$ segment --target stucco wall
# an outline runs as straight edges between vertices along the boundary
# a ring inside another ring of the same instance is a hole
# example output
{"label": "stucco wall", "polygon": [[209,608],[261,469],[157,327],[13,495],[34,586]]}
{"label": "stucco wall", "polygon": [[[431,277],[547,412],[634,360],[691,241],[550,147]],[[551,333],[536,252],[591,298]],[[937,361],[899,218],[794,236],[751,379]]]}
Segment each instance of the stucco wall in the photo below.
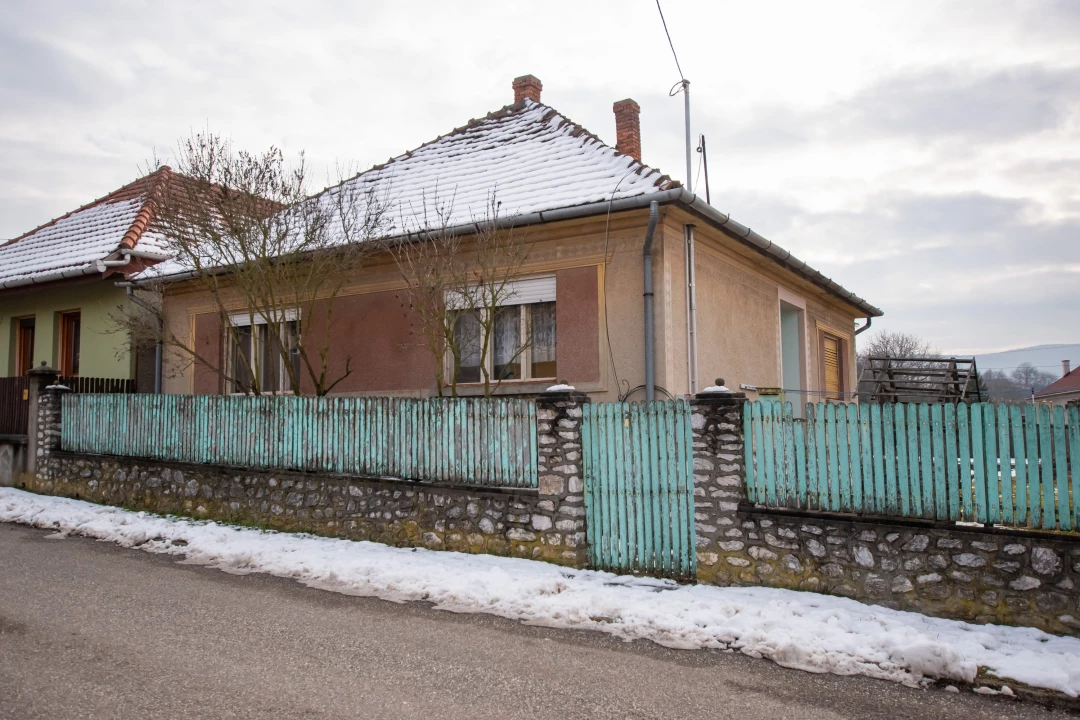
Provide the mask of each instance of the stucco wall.
{"label": "stucco wall", "polygon": [[[743,383],[762,386],[779,386],[779,294],[781,287],[805,297],[808,377],[812,387],[817,381],[814,318],[821,317],[842,328],[851,328],[856,310],[823,297],[823,292],[774,264],[681,211],[664,208],[654,243],[656,384],[674,395],[687,393],[686,300],[683,223],[696,222],[699,387],[710,385],[715,377],[724,377],[730,387]],[[644,385],[643,270],[642,251],[648,212],[641,210],[523,229],[531,250],[520,274],[556,273],[559,375],[598,401],[616,400],[621,392]],[[335,388],[336,393],[435,393],[433,363],[416,325],[401,302],[401,278],[392,261],[375,258],[335,300],[333,337],[354,355],[355,374]],[[178,288],[168,295],[168,325],[173,332],[187,336],[203,323],[192,320],[196,315],[215,311],[207,295]],[[182,363],[170,362],[165,391],[176,393],[201,392],[211,385]],[[545,389],[537,384],[504,383],[503,390],[530,393]],[[317,317],[305,331],[318,330]],[[335,351],[337,365],[345,352]],[[640,389],[630,399],[643,399]]]}
{"label": "stucco wall", "polygon": [[58,284],[47,288],[39,288],[0,296],[0,368],[5,376],[14,375],[17,369],[15,355],[13,318],[35,315],[34,366],[44,363],[59,368],[59,313],[78,309],[81,315],[80,375],[87,377],[133,378],[134,361],[130,354],[127,334],[115,332],[108,316],[128,302],[123,289],[114,286],[115,279],[76,283],[69,285]]}

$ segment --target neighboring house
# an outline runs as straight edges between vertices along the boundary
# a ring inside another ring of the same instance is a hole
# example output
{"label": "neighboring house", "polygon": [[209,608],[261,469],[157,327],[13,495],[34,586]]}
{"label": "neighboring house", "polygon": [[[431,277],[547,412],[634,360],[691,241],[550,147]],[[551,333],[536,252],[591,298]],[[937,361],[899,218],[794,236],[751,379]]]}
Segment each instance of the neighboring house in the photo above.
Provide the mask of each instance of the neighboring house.
{"label": "neighboring house", "polygon": [[1036,402],[1050,403],[1054,405],[1064,405],[1070,402],[1080,401],[1080,367],[1071,370],[1069,361],[1062,361],[1063,376],[1039,392],[1035,393],[1034,397]]}
{"label": "neighboring house", "polygon": [[[641,162],[639,108],[632,99],[615,103],[617,147],[611,147],[540,100],[541,83],[529,75],[514,80],[514,103],[348,180],[389,199],[390,238],[425,226],[423,208],[453,198],[451,225],[466,234],[482,219],[494,191],[503,216],[528,235],[531,251],[515,287],[515,312],[507,310],[507,338],[524,334],[523,323],[532,322],[534,344],[499,393],[535,393],[562,379],[600,400],[641,399],[645,376],[643,289],[643,248],[652,200],[659,203],[660,218],[652,246],[655,308],[655,379],[659,397],[697,392],[722,376],[729,387],[787,388],[789,400],[847,398],[856,386],[854,340],[858,319],[880,316],[881,311],[685,190],[679,183]],[[343,394],[436,394],[434,362],[402,297],[403,281],[390,255],[374,257],[334,302],[331,365],[340,371],[349,355],[355,371],[333,390]],[[242,305],[224,317],[197,284],[179,279],[167,286],[165,306],[169,331],[226,366],[244,359],[226,357],[223,323],[250,323]],[[233,391],[221,373],[205,366],[167,368],[166,392],[209,394]],[[474,394],[478,363],[499,364],[498,337],[492,354],[464,363],[459,394]],[[324,329],[297,317],[304,339]],[[277,367],[265,371],[282,377]]]}
{"label": "neighboring house", "polygon": [[134,379],[137,364],[129,349],[127,336],[113,331],[108,316],[127,301],[125,291],[114,284],[128,272],[138,271],[167,257],[162,237],[152,230],[154,198],[173,177],[169,168],[163,168],[0,246],[0,368],[4,377],[18,376],[43,363],[56,368],[65,376]]}

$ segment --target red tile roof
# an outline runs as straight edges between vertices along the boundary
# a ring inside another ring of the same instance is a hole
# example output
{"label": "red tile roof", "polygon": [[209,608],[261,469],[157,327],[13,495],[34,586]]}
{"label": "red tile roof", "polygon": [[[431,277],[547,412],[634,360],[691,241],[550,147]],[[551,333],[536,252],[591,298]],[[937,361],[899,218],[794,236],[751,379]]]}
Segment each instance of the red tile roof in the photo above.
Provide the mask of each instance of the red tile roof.
{"label": "red tile roof", "polygon": [[1036,399],[1047,397],[1068,392],[1075,392],[1080,391],[1080,367],[1071,370],[1068,374],[1067,374],[1034,395]]}
{"label": "red tile roof", "polygon": [[164,259],[167,255],[163,238],[151,229],[154,212],[154,201],[176,175],[166,166],[88,204],[59,217],[0,246],[0,290],[98,273],[96,262],[114,256],[123,249],[138,249],[152,258]]}

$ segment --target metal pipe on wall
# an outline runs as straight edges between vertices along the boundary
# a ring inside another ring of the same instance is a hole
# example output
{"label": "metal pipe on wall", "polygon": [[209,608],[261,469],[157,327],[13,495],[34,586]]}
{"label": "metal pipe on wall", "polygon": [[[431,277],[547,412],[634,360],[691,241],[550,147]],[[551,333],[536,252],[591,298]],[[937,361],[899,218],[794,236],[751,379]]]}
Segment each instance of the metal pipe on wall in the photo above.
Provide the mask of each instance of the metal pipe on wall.
{"label": "metal pipe on wall", "polygon": [[695,250],[694,225],[688,223],[685,227],[687,250],[687,272],[688,284],[687,288],[688,304],[688,367],[689,389],[690,394],[696,394],[699,388],[698,365],[698,346],[696,312],[696,273]]}
{"label": "metal pipe on wall", "polygon": [[655,401],[655,366],[654,343],[654,303],[652,257],[652,247],[654,234],[658,219],[658,202],[654,201],[650,203],[649,220],[643,248],[643,278],[645,366],[645,383],[646,401]]}

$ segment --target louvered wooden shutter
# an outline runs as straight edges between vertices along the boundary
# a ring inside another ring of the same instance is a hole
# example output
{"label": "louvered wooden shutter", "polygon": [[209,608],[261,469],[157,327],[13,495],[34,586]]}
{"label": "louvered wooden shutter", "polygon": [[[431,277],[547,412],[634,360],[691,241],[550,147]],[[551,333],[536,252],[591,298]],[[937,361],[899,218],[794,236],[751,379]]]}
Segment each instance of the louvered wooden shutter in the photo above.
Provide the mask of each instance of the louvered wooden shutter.
{"label": "louvered wooden shutter", "polygon": [[840,387],[840,341],[836,338],[827,335],[823,338],[824,360],[824,375],[826,396],[830,399],[839,399]]}

